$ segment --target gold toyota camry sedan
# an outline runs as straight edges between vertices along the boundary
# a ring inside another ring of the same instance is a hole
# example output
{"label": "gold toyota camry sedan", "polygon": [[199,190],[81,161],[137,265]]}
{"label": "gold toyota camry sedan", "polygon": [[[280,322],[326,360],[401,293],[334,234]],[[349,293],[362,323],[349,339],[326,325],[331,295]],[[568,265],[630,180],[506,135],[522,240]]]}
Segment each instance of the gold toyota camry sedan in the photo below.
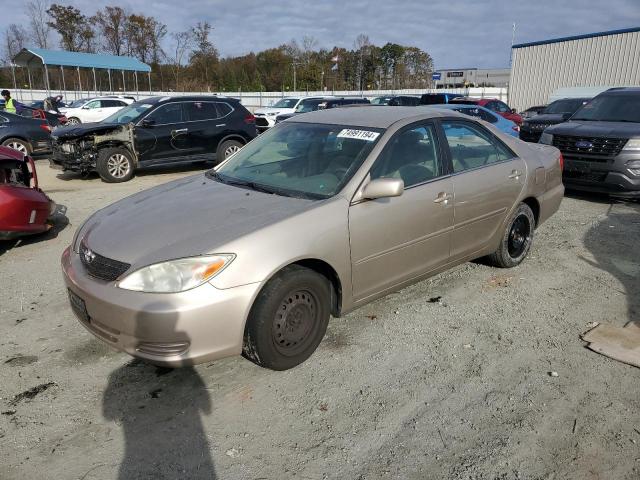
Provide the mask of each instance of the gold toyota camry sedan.
{"label": "gold toyota camry sedan", "polygon": [[274,127],[210,171],[149,189],[112,204],[88,217],[61,258],[71,307],[86,330],[115,348],[158,365],[177,367],[240,354],[259,365],[276,370],[290,369],[310,357],[324,336],[330,316],[339,317],[382,296],[467,261],[486,256],[497,267],[513,267],[523,261],[532,246],[535,229],[557,211],[563,196],[562,156],[555,147],[526,143],[500,132],[487,123],[455,112],[418,107],[363,107],[325,110],[297,116]]}

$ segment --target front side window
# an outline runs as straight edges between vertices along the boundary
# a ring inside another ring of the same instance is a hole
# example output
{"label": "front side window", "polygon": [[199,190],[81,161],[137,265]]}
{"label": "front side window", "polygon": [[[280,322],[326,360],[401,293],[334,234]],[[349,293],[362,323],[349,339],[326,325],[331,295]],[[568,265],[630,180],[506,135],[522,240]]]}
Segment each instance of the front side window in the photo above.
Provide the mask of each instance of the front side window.
{"label": "front side window", "polygon": [[161,106],[157,109],[149,114],[145,119],[153,122],[157,125],[170,124],[179,123],[183,121],[183,103],[170,103]]}
{"label": "front side window", "polygon": [[511,111],[507,105],[505,103],[501,102],[494,102],[495,104],[496,111],[497,111],[501,113],[507,113]]}
{"label": "front side window", "polygon": [[334,125],[287,122],[277,128],[269,130],[245,146],[209,175],[224,183],[232,184],[283,195],[307,198],[328,198],[338,193],[358,169],[380,137],[382,130],[376,129]]}
{"label": "front side window", "polygon": [[136,102],[116,112],[103,121],[103,123],[107,123],[124,124],[137,121],[144,113],[154,106],[153,104]]}
{"label": "front side window", "polygon": [[441,124],[450,149],[454,173],[458,173],[464,171],[507,160],[514,157],[511,151],[492,136],[479,127],[466,122],[452,121],[446,121]]}
{"label": "front side window", "polygon": [[431,125],[422,125],[399,133],[391,140],[374,165],[371,171],[371,178],[401,178],[404,182],[406,188],[425,182],[442,175],[441,163],[437,154],[438,150],[435,138],[435,128]]}
{"label": "front side window", "polygon": [[101,105],[100,100],[95,100],[90,102],[85,105],[85,108],[92,109],[100,108]]}

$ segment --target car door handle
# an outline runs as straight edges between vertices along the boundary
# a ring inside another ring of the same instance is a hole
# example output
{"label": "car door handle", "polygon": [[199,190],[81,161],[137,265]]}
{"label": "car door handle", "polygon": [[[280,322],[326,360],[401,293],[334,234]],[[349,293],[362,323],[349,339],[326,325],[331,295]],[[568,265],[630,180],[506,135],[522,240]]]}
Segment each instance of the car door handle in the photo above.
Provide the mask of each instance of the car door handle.
{"label": "car door handle", "polygon": [[452,200],[452,195],[448,194],[445,192],[440,192],[434,201],[434,203],[440,204],[444,204],[446,205],[451,198]]}
{"label": "car door handle", "polygon": [[517,170],[513,170],[509,176],[508,177],[508,178],[513,179],[519,179],[519,178],[522,174],[521,172]]}
{"label": "car door handle", "polygon": [[172,135],[176,135],[183,134],[188,132],[188,129],[186,128],[183,129],[173,130],[171,132]]}
{"label": "car door handle", "polygon": [[216,127],[224,127],[227,125],[225,124],[220,124],[216,125]]}

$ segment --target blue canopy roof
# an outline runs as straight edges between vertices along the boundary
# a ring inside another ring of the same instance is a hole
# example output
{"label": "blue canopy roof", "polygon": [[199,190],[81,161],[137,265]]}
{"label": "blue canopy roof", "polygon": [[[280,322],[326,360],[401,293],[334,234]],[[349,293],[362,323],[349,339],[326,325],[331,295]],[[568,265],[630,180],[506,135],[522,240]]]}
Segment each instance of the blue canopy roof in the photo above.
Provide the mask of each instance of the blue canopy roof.
{"label": "blue canopy roof", "polygon": [[24,48],[15,56],[13,60],[16,65],[28,67],[42,65],[48,65],[104,69],[134,71],[143,72],[150,72],[152,67],[132,57],[64,51],[58,51],[35,48]]}

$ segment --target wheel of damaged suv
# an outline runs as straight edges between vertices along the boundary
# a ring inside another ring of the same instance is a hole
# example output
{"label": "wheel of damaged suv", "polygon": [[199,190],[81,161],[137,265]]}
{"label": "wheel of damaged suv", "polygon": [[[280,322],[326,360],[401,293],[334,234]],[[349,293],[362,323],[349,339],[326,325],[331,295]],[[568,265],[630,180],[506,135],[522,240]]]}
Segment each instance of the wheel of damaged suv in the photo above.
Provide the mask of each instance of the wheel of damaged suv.
{"label": "wheel of damaged suv", "polygon": [[67,119],[66,125],[77,125],[82,123],[80,119],[76,117],[72,117]]}
{"label": "wheel of damaged suv", "polygon": [[216,152],[216,159],[217,163],[221,162],[225,160],[232,155],[241,149],[243,145],[242,143],[236,140],[226,140],[219,145]]}
{"label": "wheel of damaged suv", "polygon": [[527,255],[531,247],[533,240],[535,225],[535,218],[531,208],[522,202],[511,216],[501,240],[500,245],[496,251],[488,257],[490,261],[495,267],[508,268],[514,267],[521,263]]}
{"label": "wheel of damaged suv", "polygon": [[112,183],[118,183],[128,181],[133,177],[134,171],[134,164],[133,157],[130,151],[124,148],[117,147],[113,148],[107,148],[100,151],[98,155],[97,168],[99,175],[105,182]]}
{"label": "wheel of damaged suv", "polygon": [[16,150],[25,155],[29,155],[31,151],[31,145],[24,140],[16,138],[9,138],[2,142],[2,145]]}
{"label": "wheel of damaged suv", "polygon": [[325,334],[330,316],[331,287],[328,280],[312,270],[298,266],[289,266],[269,281],[260,293],[253,305],[245,328],[243,354],[246,358],[263,367],[275,370],[284,370],[297,366],[311,356],[318,346]]}

